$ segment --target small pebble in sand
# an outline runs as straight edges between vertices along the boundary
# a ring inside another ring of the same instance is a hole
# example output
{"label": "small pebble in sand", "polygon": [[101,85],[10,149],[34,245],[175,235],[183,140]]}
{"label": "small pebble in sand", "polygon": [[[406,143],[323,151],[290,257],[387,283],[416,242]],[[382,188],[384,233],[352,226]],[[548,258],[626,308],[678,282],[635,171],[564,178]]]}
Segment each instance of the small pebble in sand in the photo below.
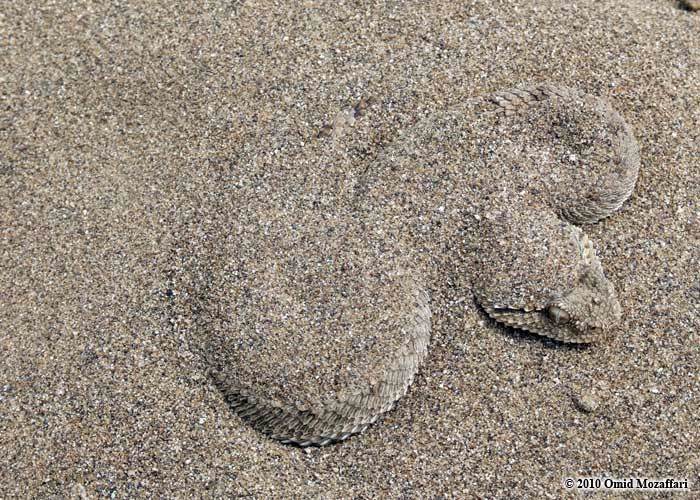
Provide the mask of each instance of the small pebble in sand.
{"label": "small pebble in sand", "polygon": [[680,2],[681,6],[687,10],[695,12],[696,11],[700,10],[700,0],[680,0]]}
{"label": "small pebble in sand", "polygon": [[592,392],[584,390],[579,393],[580,394],[574,396],[574,402],[577,408],[582,411],[586,413],[591,413],[597,410],[599,406],[599,402]]}

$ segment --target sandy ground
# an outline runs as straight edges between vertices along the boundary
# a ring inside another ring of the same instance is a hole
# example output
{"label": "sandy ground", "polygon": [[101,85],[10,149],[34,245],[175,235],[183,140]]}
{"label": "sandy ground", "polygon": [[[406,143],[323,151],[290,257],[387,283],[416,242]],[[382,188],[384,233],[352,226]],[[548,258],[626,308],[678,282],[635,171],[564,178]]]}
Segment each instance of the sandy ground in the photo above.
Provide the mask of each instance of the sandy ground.
{"label": "sandy ground", "polygon": [[[582,476],[687,478],[695,492],[700,485],[700,364],[699,329],[700,193],[700,17],[671,1],[639,2],[377,2],[216,2],[117,4],[62,2],[3,6],[0,16],[0,436],[0,496],[204,497],[229,495],[317,497],[568,496],[562,478]],[[355,186],[355,174],[406,128],[432,110],[445,109],[469,97],[523,83],[553,81],[608,98],[631,124],[642,148],[642,167],[636,191],[618,215],[587,229],[618,292],[624,318],[615,338],[588,348],[572,348],[496,326],[475,308],[470,293],[455,280],[432,290],[442,308],[434,311],[431,352],[415,383],[397,407],[364,434],[334,447],[304,450],[282,446],[259,435],[232,413],[209,378],[190,316],[174,307],[173,269],[183,263],[196,270],[198,252],[178,253],[184,240],[207,255],[218,242],[199,228],[236,218],[236,171],[248,165],[265,181],[270,199],[304,197],[323,206],[327,192]],[[338,114],[365,97],[378,110],[350,123]],[[365,142],[343,142],[342,124]]]}

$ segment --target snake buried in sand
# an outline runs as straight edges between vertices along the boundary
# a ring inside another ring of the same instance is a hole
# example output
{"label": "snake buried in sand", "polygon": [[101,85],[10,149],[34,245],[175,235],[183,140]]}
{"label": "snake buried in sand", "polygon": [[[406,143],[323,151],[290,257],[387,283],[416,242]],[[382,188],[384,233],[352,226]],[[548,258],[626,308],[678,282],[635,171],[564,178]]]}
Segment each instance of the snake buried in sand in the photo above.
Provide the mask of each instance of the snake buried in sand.
{"label": "snake buried in sand", "polygon": [[197,274],[203,284],[195,307],[199,331],[206,332],[206,351],[213,378],[233,410],[254,428],[283,443],[305,446],[330,444],[362,432],[406,393],[428,352],[431,329],[430,291],[441,285],[443,268],[451,266],[462,270],[470,293],[484,312],[499,323],[569,343],[587,343],[606,338],[622,315],[612,283],[606,279],[592,243],[577,225],[596,222],[618,210],[633,191],[640,164],[639,148],[629,126],[607,101],[569,88],[547,84],[507,90],[469,100],[456,108],[422,117],[382,150],[362,179],[353,179],[347,195],[321,207],[303,202],[308,185],[296,194],[264,192],[265,178],[256,178],[247,192],[242,188],[235,218],[221,238],[211,238],[212,254]]}

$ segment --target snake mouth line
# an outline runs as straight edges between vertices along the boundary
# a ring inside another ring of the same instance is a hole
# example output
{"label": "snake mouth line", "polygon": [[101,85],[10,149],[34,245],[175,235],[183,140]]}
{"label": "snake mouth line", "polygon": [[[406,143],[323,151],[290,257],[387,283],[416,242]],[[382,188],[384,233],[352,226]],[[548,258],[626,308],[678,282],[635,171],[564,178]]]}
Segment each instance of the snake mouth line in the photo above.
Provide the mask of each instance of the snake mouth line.
{"label": "snake mouth line", "polygon": [[536,310],[530,311],[514,308],[496,307],[479,304],[488,316],[500,324],[542,336],[561,342],[571,344],[585,344],[600,340],[602,332],[598,328],[587,331],[580,330],[571,324],[555,324],[548,316],[545,311]]}
{"label": "snake mouth line", "polygon": [[524,309],[488,306],[483,304],[479,304],[486,313],[490,317],[497,322],[505,325],[539,334],[543,333],[535,326],[546,321],[543,313],[539,311],[525,311]]}

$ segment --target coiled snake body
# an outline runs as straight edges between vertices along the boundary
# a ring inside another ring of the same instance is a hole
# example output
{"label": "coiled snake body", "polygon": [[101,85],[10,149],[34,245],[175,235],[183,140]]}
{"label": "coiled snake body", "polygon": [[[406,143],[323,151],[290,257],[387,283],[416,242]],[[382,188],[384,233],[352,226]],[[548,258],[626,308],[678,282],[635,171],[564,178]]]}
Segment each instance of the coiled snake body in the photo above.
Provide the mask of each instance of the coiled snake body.
{"label": "coiled snake body", "polygon": [[[215,316],[243,318],[220,329],[259,328],[274,332],[289,332],[310,322],[322,325],[331,316],[329,331],[351,330],[354,323],[371,326],[338,338],[375,354],[344,366],[341,362],[314,379],[315,359],[327,354],[315,346],[305,348],[306,359],[297,359],[278,369],[271,354],[265,365],[267,346],[252,335],[226,344],[237,356],[233,367],[220,363],[212,375],[232,408],[253,427],[279,441],[300,446],[327,445],[363,431],[405,394],[429,349],[431,314],[425,268],[435,264],[428,256],[421,267],[407,256],[406,247],[421,249],[430,241],[465,233],[472,291],[478,304],[495,321],[566,342],[592,342],[607,334],[621,316],[613,285],[605,277],[591,242],[575,224],[593,223],[615,212],[633,192],[639,168],[639,148],[628,125],[607,101],[571,89],[549,84],[502,91],[468,101],[464,106],[420,121],[385,151],[364,187],[360,204],[379,221],[406,220],[394,234],[405,241],[391,243],[380,225],[308,211],[305,232],[275,221],[275,217],[267,213],[263,231],[270,238],[269,250],[242,258],[236,269],[227,269],[239,283],[263,283],[261,290],[243,286],[229,302],[237,306],[220,307]],[[307,282],[318,281],[314,298],[293,296],[299,275]],[[285,383],[286,392],[265,385],[265,370],[276,370]],[[267,258],[270,276],[252,273],[245,263]],[[239,304],[253,304],[259,309],[254,322],[244,320],[249,309]],[[340,268],[344,278],[329,285],[323,280]],[[265,315],[281,307],[287,311],[276,320],[265,320]],[[354,248],[340,260],[332,258],[336,248]],[[258,363],[259,381],[252,372],[241,366]],[[388,340],[374,336],[372,328],[390,333]],[[295,349],[301,340],[293,337],[284,348]],[[441,222],[426,230],[432,213]],[[296,377],[307,377],[307,386],[295,386]],[[315,384],[321,388],[311,395],[302,394]],[[249,236],[242,230],[236,237],[242,242]],[[350,349],[342,346],[328,360]],[[375,302],[379,289],[386,302]],[[288,333],[280,333],[277,339],[283,343]],[[340,235],[331,228],[344,227]],[[314,310],[309,301],[321,305]]]}

